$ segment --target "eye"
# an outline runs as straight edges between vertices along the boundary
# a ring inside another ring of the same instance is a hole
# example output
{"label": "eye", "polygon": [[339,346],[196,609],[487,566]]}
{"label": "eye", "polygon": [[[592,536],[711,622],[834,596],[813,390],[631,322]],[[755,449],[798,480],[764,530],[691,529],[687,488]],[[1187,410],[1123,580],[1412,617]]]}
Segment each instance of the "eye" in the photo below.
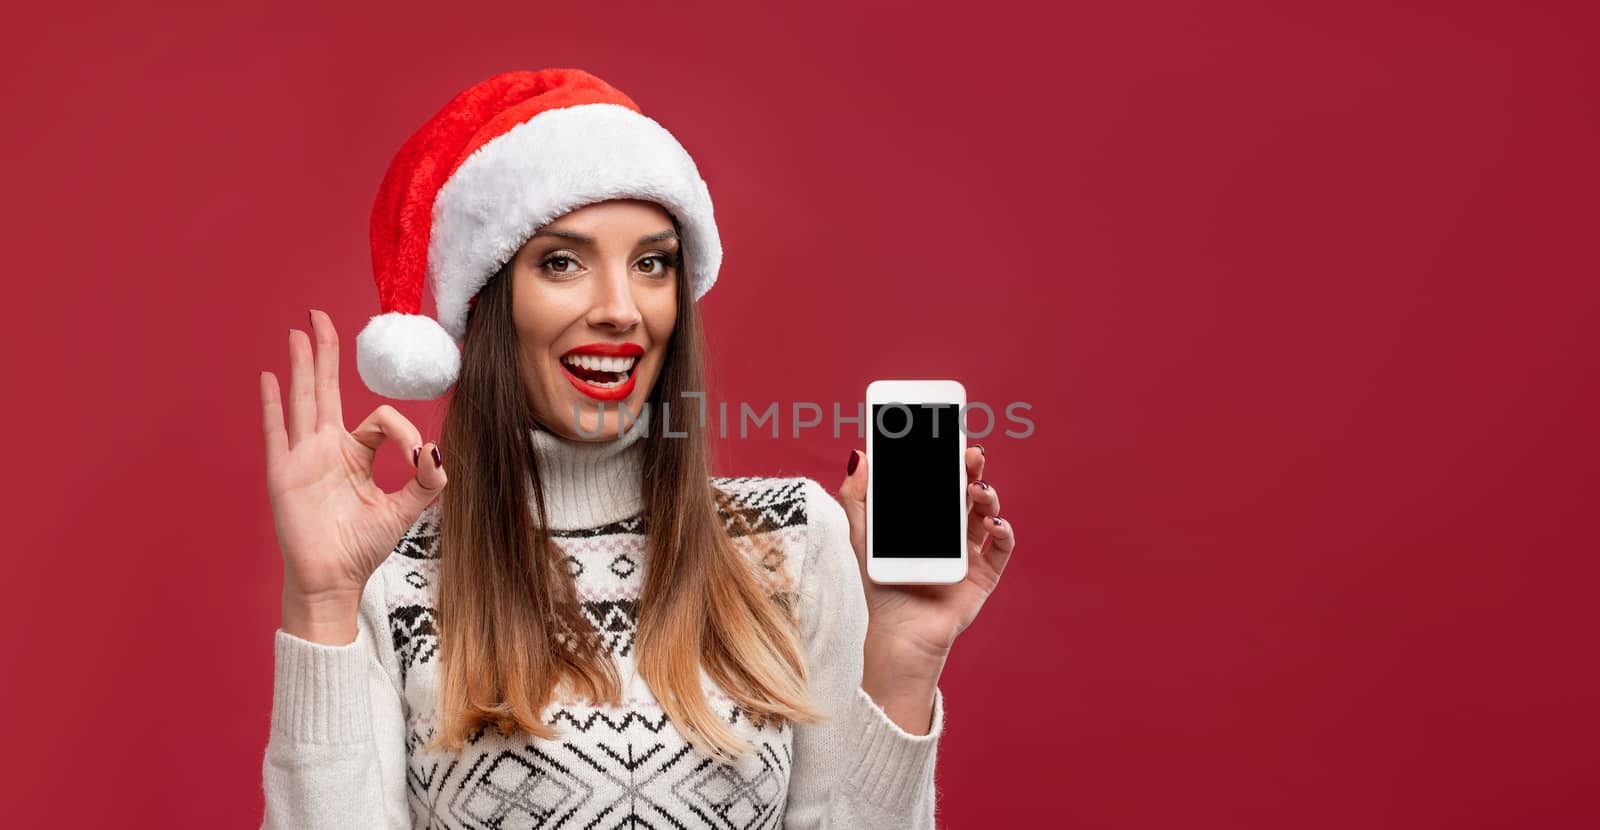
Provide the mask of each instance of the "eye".
{"label": "eye", "polygon": [[644,258],[639,262],[644,263],[652,261],[656,261],[658,264],[654,270],[648,271],[649,275],[658,277],[665,276],[669,269],[680,266],[681,264],[681,258],[676,255],[669,256],[664,254],[654,254]]}
{"label": "eye", "polygon": [[556,275],[569,275],[576,272],[552,267],[558,265],[575,264],[576,260],[572,257],[563,253],[554,253],[544,258],[539,264],[540,269],[545,272]]}

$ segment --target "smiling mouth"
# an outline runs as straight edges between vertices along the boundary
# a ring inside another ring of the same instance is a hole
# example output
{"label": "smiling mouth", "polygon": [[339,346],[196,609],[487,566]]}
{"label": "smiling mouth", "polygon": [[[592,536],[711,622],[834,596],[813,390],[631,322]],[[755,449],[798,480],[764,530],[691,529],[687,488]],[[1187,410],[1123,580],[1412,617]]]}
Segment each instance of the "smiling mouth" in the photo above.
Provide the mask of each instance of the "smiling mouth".
{"label": "smiling mouth", "polygon": [[[562,372],[578,392],[602,403],[625,400],[634,392],[634,383],[638,378],[638,361],[643,360],[643,349],[634,344],[617,347],[602,344],[585,350],[575,350],[562,355]],[[635,352],[619,355],[605,355],[596,352]]]}
{"label": "smiling mouth", "polygon": [[560,362],[576,378],[591,386],[601,389],[616,389],[628,382],[639,363],[640,358],[636,356],[603,357],[594,355],[579,354],[563,357]]}

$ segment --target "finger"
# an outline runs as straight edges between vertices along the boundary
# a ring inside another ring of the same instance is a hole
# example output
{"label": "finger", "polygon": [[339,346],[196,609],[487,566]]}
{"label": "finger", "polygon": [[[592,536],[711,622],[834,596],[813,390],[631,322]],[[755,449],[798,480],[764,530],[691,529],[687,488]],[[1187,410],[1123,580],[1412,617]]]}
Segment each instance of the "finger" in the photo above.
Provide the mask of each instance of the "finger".
{"label": "finger", "polygon": [[[964,449],[962,458],[966,474],[966,481],[970,484],[980,479],[984,472],[985,462],[983,448],[978,444],[973,444]],[[965,502],[969,512],[973,505],[972,492],[969,488]]]}
{"label": "finger", "polygon": [[344,428],[339,387],[339,340],[331,318],[325,312],[312,309],[308,313],[316,345],[314,382],[317,417],[316,422],[317,428]]}
{"label": "finger", "polygon": [[982,477],[984,473],[986,462],[983,448],[976,443],[966,448],[963,455],[968,481],[972,481]]}
{"label": "finger", "polygon": [[1000,501],[997,489],[985,479],[978,479],[969,486],[974,497],[974,510],[990,516],[999,514]]}
{"label": "finger", "polygon": [[313,371],[313,360],[309,338],[303,332],[290,328],[289,333],[289,347],[291,367],[288,434],[291,448],[312,435],[316,425],[316,406]]}
{"label": "finger", "polygon": [[967,539],[973,551],[977,551],[982,544],[987,531],[982,520],[984,516],[994,516],[999,514],[999,501],[997,491],[983,479],[979,479],[968,485],[968,498],[971,509],[968,514]]}
{"label": "finger", "polygon": [[287,433],[285,429],[278,382],[274,374],[264,370],[259,377],[259,389],[262,406],[262,421],[268,470],[272,469],[278,462],[279,458],[288,451]]}
{"label": "finger", "polygon": [[982,522],[987,531],[990,540],[988,548],[983,554],[984,559],[993,570],[997,579],[1003,572],[1015,547],[1015,530],[1010,521],[1004,520],[997,516],[985,516]]}
{"label": "finger", "polygon": [[838,495],[849,520],[850,540],[860,565],[865,573],[866,563],[866,488],[868,473],[868,462],[865,451],[852,450],[851,462],[847,462],[847,474],[839,488]]}
{"label": "finger", "polygon": [[[391,405],[383,404],[378,407],[349,434],[368,451],[367,460],[369,467],[379,448],[386,441],[395,441],[408,464],[412,464],[413,449],[422,446],[423,442],[419,430],[403,415]],[[419,459],[415,466],[420,466],[423,459]]]}
{"label": "finger", "polygon": [[414,522],[424,509],[437,498],[448,482],[443,465],[442,451],[437,443],[430,442],[422,447],[415,474],[400,491],[389,495],[403,515]]}

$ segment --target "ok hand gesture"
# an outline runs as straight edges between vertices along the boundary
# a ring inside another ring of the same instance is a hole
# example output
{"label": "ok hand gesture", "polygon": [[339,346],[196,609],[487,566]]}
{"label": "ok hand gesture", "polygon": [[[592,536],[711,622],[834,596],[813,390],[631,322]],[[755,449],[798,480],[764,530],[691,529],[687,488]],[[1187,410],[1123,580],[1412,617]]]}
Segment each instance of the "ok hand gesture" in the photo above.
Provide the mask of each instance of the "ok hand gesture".
{"label": "ok hand gesture", "polygon": [[[284,631],[313,641],[339,645],[355,641],[357,607],[366,582],[424,510],[441,493],[447,481],[437,443],[423,443],[417,427],[387,403],[378,407],[353,431],[345,431],[340,404],[338,335],[327,313],[312,310],[309,318],[317,346],[313,356],[311,339],[302,331],[289,329],[291,368],[288,428],[284,422],[277,377],[264,371],[260,379],[268,490],[278,542],[285,563]],[[404,487],[393,493],[384,492],[373,480],[372,469],[379,446],[395,439],[417,471]]]}

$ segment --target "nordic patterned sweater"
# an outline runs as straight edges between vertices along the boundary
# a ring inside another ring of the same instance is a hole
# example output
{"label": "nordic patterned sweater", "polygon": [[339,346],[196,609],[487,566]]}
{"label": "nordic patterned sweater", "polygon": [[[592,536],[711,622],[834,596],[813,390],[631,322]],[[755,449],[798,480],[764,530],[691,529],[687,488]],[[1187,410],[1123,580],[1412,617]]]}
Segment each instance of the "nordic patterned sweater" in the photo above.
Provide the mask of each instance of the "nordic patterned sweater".
{"label": "nordic patterned sweater", "polygon": [[[546,485],[549,526],[574,575],[585,614],[604,638],[624,680],[621,706],[574,700],[554,701],[542,714],[562,734],[553,740],[480,728],[459,753],[423,750],[436,724],[438,657],[434,613],[438,567],[438,502],[426,509],[364,587],[355,642],[329,647],[277,630],[271,725],[263,762],[264,828],[306,830],[513,828],[814,828],[834,830],[934,828],[936,746],[943,729],[943,693],[936,693],[930,733],[915,737],[896,726],[860,687],[867,610],[843,507],[813,478],[713,478],[756,533],[780,543],[799,599],[798,612],[812,700],[829,717],[821,723],[755,727],[736,716],[733,701],[705,678],[709,703],[756,747],[733,766],[718,764],[685,742],[634,668],[634,632],[647,548],[640,493],[641,449],[637,430],[616,441],[580,444],[540,430],[533,433]],[[725,527],[739,528],[724,511]]]}

